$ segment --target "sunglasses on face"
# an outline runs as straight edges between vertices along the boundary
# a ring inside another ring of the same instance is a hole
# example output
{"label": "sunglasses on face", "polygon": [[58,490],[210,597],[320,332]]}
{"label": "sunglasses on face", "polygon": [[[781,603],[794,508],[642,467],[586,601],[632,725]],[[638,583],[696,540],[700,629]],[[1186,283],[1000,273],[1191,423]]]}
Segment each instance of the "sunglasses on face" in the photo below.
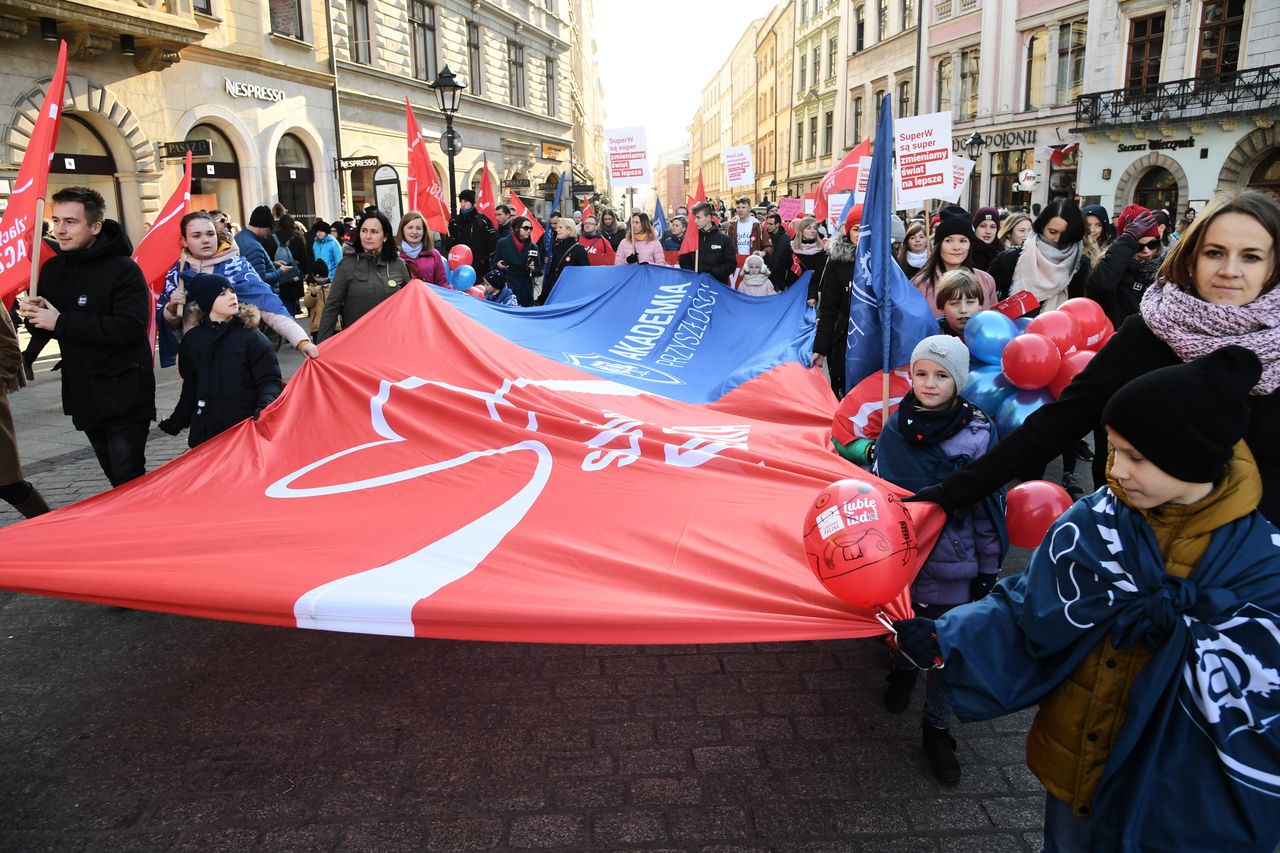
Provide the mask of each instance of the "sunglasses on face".
{"label": "sunglasses on face", "polygon": [[531,226],[529,225],[522,225],[519,230],[525,231],[526,230],[531,231]]}
{"label": "sunglasses on face", "polygon": [[1147,242],[1139,243],[1140,251],[1152,251],[1156,249],[1158,244],[1158,240],[1152,240]]}

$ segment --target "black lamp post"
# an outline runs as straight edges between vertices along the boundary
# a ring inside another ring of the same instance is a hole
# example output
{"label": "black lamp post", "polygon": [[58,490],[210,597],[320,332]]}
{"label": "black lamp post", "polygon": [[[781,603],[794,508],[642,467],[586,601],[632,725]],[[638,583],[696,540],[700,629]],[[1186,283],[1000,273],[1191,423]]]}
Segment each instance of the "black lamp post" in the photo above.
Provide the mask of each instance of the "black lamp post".
{"label": "black lamp post", "polygon": [[451,211],[456,212],[457,201],[454,157],[461,150],[460,141],[453,129],[453,117],[459,108],[461,91],[466,87],[464,82],[459,80],[446,64],[440,71],[436,79],[429,85],[437,94],[440,108],[445,117],[446,124],[445,143],[444,148],[448,158]]}
{"label": "black lamp post", "polygon": [[982,149],[986,145],[986,141],[976,129],[963,143],[964,146],[971,159],[976,160]]}

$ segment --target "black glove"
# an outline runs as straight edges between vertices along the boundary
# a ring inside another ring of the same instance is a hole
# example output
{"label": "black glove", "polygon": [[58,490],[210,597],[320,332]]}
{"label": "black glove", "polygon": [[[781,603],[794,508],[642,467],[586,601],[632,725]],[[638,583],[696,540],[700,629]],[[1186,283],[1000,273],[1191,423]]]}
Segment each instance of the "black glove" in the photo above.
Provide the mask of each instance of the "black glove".
{"label": "black glove", "polygon": [[912,619],[895,621],[893,627],[897,633],[897,641],[899,648],[921,668],[931,668],[936,657],[941,655],[935,632],[935,622],[930,619],[917,617]]}
{"label": "black glove", "polygon": [[638,253],[634,252],[626,257],[626,262],[629,264],[634,264],[638,262]]}
{"label": "black glove", "polygon": [[924,488],[912,495],[902,498],[903,503],[918,502],[929,502],[937,504],[945,510],[949,516],[960,509],[947,495],[940,484],[936,484]]}
{"label": "black glove", "polygon": [[1146,212],[1138,216],[1128,223],[1123,233],[1136,241],[1138,241],[1157,225],[1157,219],[1153,212]]}
{"label": "black glove", "polygon": [[176,436],[182,431],[183,427],[177,424],[172,418],[168,418],[159,422],[158,425],[159,429],[169,435]]}
{"label": "black glove", "polygon": [[989,594],[999,579],[997,574],[993,573],[989,574],[981,573],[971,580],[970,589],[970,601],[977,601]]}

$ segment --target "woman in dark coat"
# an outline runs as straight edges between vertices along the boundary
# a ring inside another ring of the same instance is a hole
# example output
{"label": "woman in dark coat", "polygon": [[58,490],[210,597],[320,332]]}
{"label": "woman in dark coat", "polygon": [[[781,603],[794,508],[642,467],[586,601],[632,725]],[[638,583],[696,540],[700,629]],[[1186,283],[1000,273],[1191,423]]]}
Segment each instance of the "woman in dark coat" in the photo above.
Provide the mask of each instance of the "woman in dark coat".
{"label": "woman in dark coat", "polygon": [[998,298],[1003,299],[1014,293],[1028,291],[1035,295],[1045,311],[1055,309],[1068,299],[1083,296],[1090,265],[1081,245],[1086,232],[1083,217],[1075,202],[1065,199],[1056,199],[1047,205],[1033,223],[1033,230],[1019,247],[1006,250],[997,256],[988,269],[996,284]]}
{"label": "woman in dark coat", "polygon": [[813,217],[807,216],[796,222],[795,235],[791,242],[793,254],[803,269],[810,273],[807,303],[811,308],[818,304],[818,299],[827,261],[826,244],[819,234],[816,221]]}
{"label": "woman in dark coat", "polygon": [[[1024,471],[1045,464],[1065,446],[1081,438],[1099,422],[1103,408],[1114,393],[1128,381],[1162,367],[1189,361],[1228,344],[1242,345],[1259,355],[1264,371],[1250,398],[1250,423],[1244,439],[1257,464],[1264,485],[1259,509],[1269,521],[1280,522],[1280,401],[1280,205],[1262,192],[1248,190],[1222,196],[1211,203],[1166,257],[1161,278],[1143,295],[1140,313],[1129,318],[1055,402],[1043,406],[980,460],[909,499],[935,502],[948,509],[971,506]],[[1095,478],[1102,483],[1107,450],[1095,448]]]}
{"label": "woman in dark coat", "polygon": [[518,216],[510,219],[511,233],[497,242],[494,254],[496,267],[505,273],[507,282],[521,307],[534,306],[534,286],[533,277],[542,265],[541,247],[531,240],[532,225],[526,217]]}
{"label": "woman in dark coat", "polygon": [[537,300],[537,305],[544,305],[564,269],[570,266],[588,266],[590,263],[586,248],[578,242],[578,225],[568,216],[559,218],[556,225],[556,236],[549,265],[544,276],[542,288]]}
{"label": "woman in dark coat", "polygon": [[[846,393],[845,382],[845,365],[850,306],[850,293],[855,259],[856,243],[852,241],[849,232],[841,230],[828,243],[826,248],[827,260],[821,281],[812,365],[821,365],[826,359],[832,390],[839,399]],[[851,232],[857,234],[857,224]]]}

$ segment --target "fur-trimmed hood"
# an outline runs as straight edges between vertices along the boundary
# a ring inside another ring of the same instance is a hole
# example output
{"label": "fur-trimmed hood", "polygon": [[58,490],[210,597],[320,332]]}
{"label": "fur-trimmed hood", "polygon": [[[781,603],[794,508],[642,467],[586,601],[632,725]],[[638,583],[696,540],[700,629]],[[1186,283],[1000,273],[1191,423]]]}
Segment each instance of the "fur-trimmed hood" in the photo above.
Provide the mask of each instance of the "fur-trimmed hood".
{"label": "fur-trimmed hood", "polygon": [[[257,306],[241,302],[236,319],[244,326],[251,329],[258,329],[261,324],[261,312]],[[203,312],[198,305],[191,304],[189,309],[197,325],[203,323],[205,317]]]}
{"label": "fur-trimmed hood", "polygon": [[856,244],[851,241],[842,229],[836,236],[829,240],[826,246],[826,250],[829,260],[840,263],[852,263],[855,259]]}

